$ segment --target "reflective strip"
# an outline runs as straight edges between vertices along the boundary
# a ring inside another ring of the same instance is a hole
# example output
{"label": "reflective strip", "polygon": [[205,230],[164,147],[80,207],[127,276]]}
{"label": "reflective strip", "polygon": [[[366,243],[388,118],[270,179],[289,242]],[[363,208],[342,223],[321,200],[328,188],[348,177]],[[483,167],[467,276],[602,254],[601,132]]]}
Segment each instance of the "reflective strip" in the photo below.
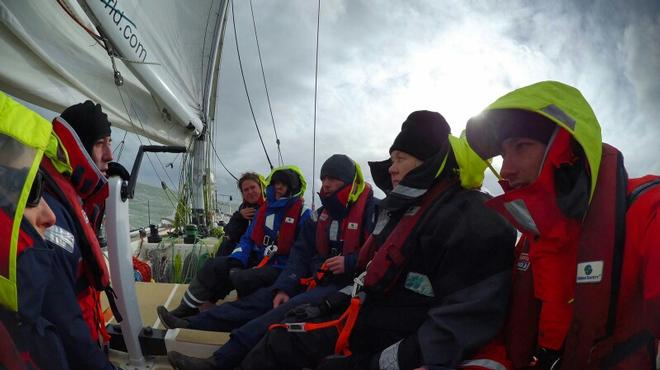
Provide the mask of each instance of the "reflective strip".
{"label": "reflective strip", "polygon": [[540,110],[551,116],[564,124],[572,130],[575,130],[576,121],[570,116],[554,104],[551,104],[546,107]]}
{"label": "reflective strip", "polygon": [[379,370],[399,370],[398,357],[398,349],[401,342],[400,340],[394,344],[388,347],[382,351],[379,360]]}
{"label": "reflective strip", "polygon": [[191,299],[196,302],[203,305],[204,301],[198,299],[188,290],[187,290],[184,296],[186,295]]}
{"label": "reflective strip", "polygon": [[398,185],[392,190],[392,194],[393,193],[405,196],[411,198],[415,198],[419,197],[423,195],[427,192],[427,189],[422,189],[409,187],[404,185]]}
{"label": "reflective strip", "polygon": [[332,241],[337,241],[338,239],[339,229],[339,225],[337,220],[333,220],[331,223],[329,230],[329,240]]}
{"label": "reflective strip", "polygon": [[506,366],[496,361],[489,359],[477,359],[475,360],[471,360],[462,362],[459,366],[459,368],[463,368],[467,367],[476,366],[481,367],[485,369],[498,370],[507,370]]}
{"label": "reflective strip", "polygon": [[530,213],[523,200],[519,199],[506,203],[503,205],[506,209],[514,218],[525,231],[529,231],[536,235],[540,235],[538,229]]}
{"label": "reflective strip", "polygon": [[271,230],[274,230],[274,222],[275,214],[269,214],[271,215],[267,215],[265,219],[265,227],[266,227]]}
{"label": "reflective strip", "polygon": [[184,295],[182,299],[183,303],[184,303],[188,306],[192,308],[195,308],[199,307],[189,301],[185,294]]}
{"label": "reflective strip", "polygon": [[378,218],[376,224],[372,233],[375,235],[379,235],[383,230],[389,221],[390,219],[389,214],[390,213],[384,210],[380,212],[379,213]]}
{"label": "reflective strip", "polygon": [[52,226],[47,228],[45,232],[45,239],[58,246],[70,253],[73,253],[75,248],[75,239],[73,234],[67,230],[57,225]]}

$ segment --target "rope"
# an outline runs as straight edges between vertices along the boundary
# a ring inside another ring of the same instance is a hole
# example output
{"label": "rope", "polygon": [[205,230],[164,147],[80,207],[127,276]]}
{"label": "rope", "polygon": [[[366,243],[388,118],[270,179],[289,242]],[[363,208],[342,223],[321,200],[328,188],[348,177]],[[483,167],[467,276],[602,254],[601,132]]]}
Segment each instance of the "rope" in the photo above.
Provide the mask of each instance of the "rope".
{"label": "rope", "polygon": [[284,164],[283,159],[281,152],[280,145],[280,141],[277,132],[275,122],[268,90],[267,83],[264,70],[258,37],[255,18],[253,8],[252,0],[250,0],[250,7],[252,18],[254,32],[257,48],[260,66],[261,67],[262,77],[266,94],[269,109],[273,128],[276,141],[279,159],[279,165],[281,166]]}
{"label": "rope", "polygon": [[231,7],[233,28],[234,32],[236,49],[238,57],[239,65],[245,91],[252,116],[258,135],[269,165],[271,170],[274,168],[265,146],[256,118],[248,91],[243,68],[239,48],[234,11],[233,0],[230,2]]}
{"label": "rope", "polygon": [[238,182],[238,178],[230,171],[228,169],[220,158],[215,148],[212,140],[208,140],[211,144],[212,149],[215,154],[216,158],[220,163],[225,170]]}
{"label": "rope", "polygon": [[87,33],[98,42],[100,46],[107,50],[103,44],[99,41],[103,41],[102,37],[90,29],[85,26],[77,17],[75,17],[68,7],[61,1],[63,0],[57,0],[57,2],[60,6],[69,16],[72,19]]}
{"label": "rope", "polygon": [[320,11],[321,1],[319,0],[318,1],[317,21],[316,40],[315,72],[314,99],[314,115],[313,122],[314,126],[313,133],[313,153],[312,194],[312,210],[315,210],[315,188],[316,178],[315,174],[316,154],[316,138],[317,116],[317,108],[318,66],[319,43],[320,23]]}
{"label": "rope", "polygon": [[124,131],[124,135],[122,139],[118,145],[117,145],[113,151],[113,155],[118,149],[119,151],[119,152],[117,156],[117,162],[118,162],[123,152],[123,150],[125,146],[125,141],[128,131]]}
{"label": "rope", "polygon": [[[128,118],[132,126],[137,129],[132,119],[131,118],[123,96],[119,86],[116,86],[117,89]],[[158,172],[149,155],[146,156],[156,175],[159,179],[162,183],[163,181]],[[135,135],[142,146],[143,145],[139,135]],[[169,180],[173,183],[173,182],[166,171],[165,173]],[[144,128],[138,116],[138,121],[142,127],[143,132]],[[151,146],[151,141],[147,138]],[[161,166],[165,167],[161,161]],[[173,203],[172,204],[173,207],[177,207]],[[158,156],[157,158],[160,163],[160,159]]]}

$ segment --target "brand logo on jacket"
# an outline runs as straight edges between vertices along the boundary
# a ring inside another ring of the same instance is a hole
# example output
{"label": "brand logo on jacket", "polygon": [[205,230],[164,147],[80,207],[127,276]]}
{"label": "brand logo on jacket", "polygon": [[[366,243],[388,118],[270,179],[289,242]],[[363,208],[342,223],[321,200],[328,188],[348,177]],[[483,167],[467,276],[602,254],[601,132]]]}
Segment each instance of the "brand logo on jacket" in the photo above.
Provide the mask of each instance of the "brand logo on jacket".
{"label": "brand logo on jacket", "polygon": [[518,259],[516,266],[517,270],[522,271],[527,271],[530,265],[530,261],[528,253],[521,253]]}
{"label": "brand logo on jacket", "polygon": [[353,222],[349,222],[347,228],[350,230],[357,230],[358,228],[358,223]]}
{"label": "brand logo on jacket", "polygon": [[294,218],[290,217],[286,217],[285,219],[285,223],[293,224],[295,222]]}
{"label": "brand logo on jacket", "polygon": [[603,268],[603,260],[599,261],[594,261],[579,263],[577,266],[577,274],[576,283],[597,283],[602,280]]}

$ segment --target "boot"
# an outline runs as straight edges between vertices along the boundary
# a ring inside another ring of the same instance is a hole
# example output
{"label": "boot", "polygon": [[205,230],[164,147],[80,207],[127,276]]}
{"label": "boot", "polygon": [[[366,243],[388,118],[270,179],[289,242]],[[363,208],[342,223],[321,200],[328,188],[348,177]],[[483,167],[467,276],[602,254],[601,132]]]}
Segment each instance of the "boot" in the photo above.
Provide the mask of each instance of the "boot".
{"label": "boot", "polygon": [[161,321],[165,327],[169,329],[180,328],[187,328],[189,325],[189,321],[185,319],[182,319],[176,316],[171,313],[163,306],[157,306],[157,313]]}
{"label": "boot", "polygon": [[170,314],[179,318],[183,318],[196,315],[200,312],[198,307],[191,307],[183,302],[181,302],[178,307],[171,311],[169,311]]}
{"label": "boot", "polygon": [[216,369],[216,364],[212,356],[211,357],[204,359],[187,356],[175,351],[168,352],[168,359],[171,364],[175,369],[180,370],[211,370]]}

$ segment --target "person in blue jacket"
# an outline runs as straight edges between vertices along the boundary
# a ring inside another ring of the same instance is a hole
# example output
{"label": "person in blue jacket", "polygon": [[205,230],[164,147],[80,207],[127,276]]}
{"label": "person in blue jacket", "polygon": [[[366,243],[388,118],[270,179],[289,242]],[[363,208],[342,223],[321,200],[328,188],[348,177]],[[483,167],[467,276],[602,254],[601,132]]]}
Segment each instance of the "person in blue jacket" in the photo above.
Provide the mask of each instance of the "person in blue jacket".
{"label": "person in blue jacket", "polygon": [[[266,180],[266,200],[259,208],[248,228],[230,255],[224,258],[227,266],[226,273],[217,277],[225,288],[223,297],[235,288],[239,296],[246,297],[259,288],[270,285],[275,281],[286,264],[291,247],[301,227],[310,216],[311,212],[304,207],[303,195],[306,187],[306,182],[300,170],[295,166],[285,166],[274,169]],[[171,328],[187,326],[189,321],[198,322],[202,330],[213,315],[208,311],[186,318],[179,318],[170,312],[163,306],[158,306],[157,312],[165,327]]]}
{"label": "person in blue jacket", "polygon": [[227,331],[234,328],[229,341],[214,353],[212,357],[205,359],[189,357],[176,352],[169,352],[170,362],[178,369],[234,369],[267,331],[269,325],[281,321],[292,308],[302,304],[319,304],[327,294],[336,291],[351,282],[355,271],[359,249],[373,229],[376,202],[370,185],[365,182],[358,164],[344,154],[334,154],[323,164],[320,175],[322,186],[319,196],[323,204],[305,224],[294,246],[286,267],[272,286],[259,289],[254,293],[237,301],[225,303],[211,311],[205,317],[179,323],[194,329]]}
{"label": "person in blue jacket", "polygon": [[[53,170],[58,158],[44,158],[40,166],[45,173],[45,184],[44,198],[56,216],[56,222],[46,233],[46,241],[54,249],[55,261],[52,268],[59,278],[52,280],[43,299],[48,308],[43,315],[56,325],[62,338],[70,369],[109,370],[118,369],[109,360],[104,349],[108,339],[104,321],[98,314],[99,297],[91,268],[91,251],[98,242],[94,233],[100,225],[107,181],[105,177],[112,157],[109,145],[111,125],[100,105],[88,101],[65,109],[60,118],[67,124],[62,126],[68,134],[57,134],[61,145],[60,150],[67,152],[68,164],[72,169],[72,174],[62,177],[73,186],[76,193],[71,195],[56,180],[58,170]],[[81,214],[74,209],[72,204],[77,201],[83,206],[95,204],[96,214],[87,213]]]}

